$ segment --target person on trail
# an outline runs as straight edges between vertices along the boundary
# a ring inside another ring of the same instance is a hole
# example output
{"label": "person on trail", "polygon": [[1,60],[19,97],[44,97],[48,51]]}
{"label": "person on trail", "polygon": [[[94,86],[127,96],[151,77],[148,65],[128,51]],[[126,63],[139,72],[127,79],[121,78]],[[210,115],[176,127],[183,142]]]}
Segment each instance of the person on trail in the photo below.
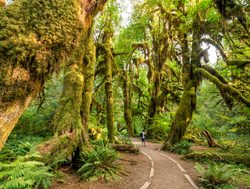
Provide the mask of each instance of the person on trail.
{"label": "person on trail", "polygon": [[141,139],[142,143],[142,146],[146,146],[145,140],[145,136],[146,136],[144,129],[140,134]]}

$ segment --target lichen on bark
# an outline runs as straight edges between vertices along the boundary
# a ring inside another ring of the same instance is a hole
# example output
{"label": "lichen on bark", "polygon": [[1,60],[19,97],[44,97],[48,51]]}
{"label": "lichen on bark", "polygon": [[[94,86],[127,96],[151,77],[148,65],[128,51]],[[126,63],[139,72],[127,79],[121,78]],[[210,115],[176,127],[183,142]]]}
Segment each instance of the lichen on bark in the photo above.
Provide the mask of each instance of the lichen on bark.
{"label": "lichen on bark", "polygon": [[91,31],[91,36],[87,39],[86,52],[85,56],[83,59],[83,64],[84,86],[82,94],[81,114],[82,120],[83,130],[84,130],[83,134],[83,138],[86,145],[90,147],[90,145],[88,133],[90,117],[90,113],[92,98],[93,89],[95,73],[96,55],[96,48],[94,44],[94,41],[92,32]]}
{"label": "lichen on bark", "polygon": [[106,68],[106,74],[105,72],[106,79],[105,84],[106,102],[107,119],[108,137],[109,141],[112,143],[114,140],[114,117],[113,96],[112,77],[112,65],[114,61],[114,60],[112,52],[112,44],[111,42],[112,38],[112,34],[107,28],[104,35],[104,45],[106,56],[105,64]]}

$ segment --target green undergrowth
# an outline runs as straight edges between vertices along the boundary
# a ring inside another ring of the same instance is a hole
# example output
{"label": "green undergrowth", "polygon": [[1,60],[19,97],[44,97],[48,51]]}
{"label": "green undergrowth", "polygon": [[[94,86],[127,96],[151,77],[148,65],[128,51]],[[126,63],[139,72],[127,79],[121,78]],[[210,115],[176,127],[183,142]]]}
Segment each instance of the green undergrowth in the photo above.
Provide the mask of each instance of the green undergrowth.
{"label": "green undergrowth", "polygon": [[228,163],[236,163],[243,164],[249,167],[250,167],[250,155],[249,153],[245,153],[239,154],[241,153],[223,152],[217,151],[215,152],[211,151],[207,151],[199,152],[196,151],[185,155],[184,158],[189,159],[191,159],[195,161],[203,162],[210,161]]}
{"label": "green undergrowth", "polygon": [[38,155],[34,154],[31,155],[19,156],[14,161],[10,162],[0,162],[0,189],[36,189],[40,188],[47,189],[51,186],[54,175],[51,171],[51,167],[47,166],[43,163],[38,160],[43,158],[42,157]]}
{"label": "green undergrowth", "polygon": [[170,115],[166,114],[162,114],[164,115],[156,115],[154,118],[153,123],[148,129],[146,137],[160,141],[164,141],[167,137],[167,135],[169,132],[170,131],[171,119]]}
{"label": "green undergrowth", "polygon": [[108,143],[101,141],[97,142],[92,146],[95,148],[87,150],[81,154],[80,168],[77,171],[80,176],[81,179],[87,181],[92,181],[99,180],[99,179],[107,181],[112,180],[119,178],[119,174],[121,170],[120,168],[114,161],[118,159],[118,155],[116,151],[112,149],[111,148]]}
{"label": "green undergrowth", "polygon": [[188,154],[192,152],[190,148],[192,144],[189,142],[185,140],[182,141],[170,147],[169,150],[171,152],[176,152],[174,153],[185,155],[183,154]]}
{"label": "green undergrowth", "polygon": [[38,136],[31,136],[22,134],[12,133],[9,138],[3,149],[0,152],[0,162],[11,162],[17,159],[18,156],[23,156],[32,151],[33,147],[35,146],[44,140],[45,140],[45,138]]}
{"label": "green undergrowth", "polygon": [[243,166],[228,164],[218,163],[212,162],[208,162],[206,166],[205,167],[197,163],[196,162],[195,168],[197,172],[201,175],[200,180],[202,184],[205,188],[212,188],[210,189],[219,188],[237,188],[237,186],[233,185],[230,181],[236,180],[237,176],[242,175],[245,170],[246,172],[246,170]]}

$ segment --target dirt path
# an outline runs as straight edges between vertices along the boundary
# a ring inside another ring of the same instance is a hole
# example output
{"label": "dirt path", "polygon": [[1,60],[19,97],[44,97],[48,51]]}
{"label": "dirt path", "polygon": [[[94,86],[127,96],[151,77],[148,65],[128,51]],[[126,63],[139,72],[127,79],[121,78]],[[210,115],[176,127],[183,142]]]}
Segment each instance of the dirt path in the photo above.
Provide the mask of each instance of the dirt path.
{"label": "dirt path", "polygon": [[193,189],[194,187],[190,184],[185,176],[185,174],[190,176],[196,183],[198,178],[193,167],[194,163],[190,161],[182,160],[180,155],[159,151],[156,150],[162,145],[153,143],[147,143],[147,147],[141,147],[141,142],[137,139],[132,139],[135,145],[139,146],[140,150],[145,153],[135,154],[128,154],[124,153],[119,157],[123,160],[119,160],[118,162],[124,169],[127,175],[121,175],[121,179],[116,181],[108,182],[102,181],[88,182],[80,181],[79,177],[73,170],[63,171],[65,175],[62,182],[55,182],[52,187],[52,189],[118,189],[185,189]]}
{"label": "dirt path", "polygon": [[137,139],[133,139],[133,143],[138,146],[141,152],[147,156],[152,168],[149,174],[149,178],[147,182],[142,188],[146,188],[150,183],[149,189],[192,189],[197,188],[192,182],[190,176],[193,177],[195,176],[192,165],[188,162],[181,160],[180,156],[165,152],[160,151],[156,150],[161,146],[156,144],[151,143],[147,143],[146,147],[141,147],[141,143]]}

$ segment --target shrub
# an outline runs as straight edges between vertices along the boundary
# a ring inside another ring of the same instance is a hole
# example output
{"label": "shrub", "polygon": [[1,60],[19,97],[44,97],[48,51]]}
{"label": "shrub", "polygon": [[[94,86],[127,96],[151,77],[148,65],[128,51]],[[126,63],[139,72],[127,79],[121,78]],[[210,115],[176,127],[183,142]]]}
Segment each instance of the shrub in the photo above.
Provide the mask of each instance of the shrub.
{"label": "shrub", "polygon": [[[50,167],[46,166],[41,162],[33,160],[28,160],[31,159],[27,156],[19,156],[14,162],[8,163],[0,163],[0,189],[34,189],[41,188],[48,189],[52,183],[52,179],[53,175],[50,171]],[[31,158],[42,158],[38,156],[34,157],[34,156]]]}
{"label": "shrub", "polygon": [[169,148],[171,149],[168,151],[174,152],[180,154],[187,154],[191,152],[190,147],[191,147],[191,143],[188,142],[184,140],[180,142]]}
{"label": "shrub", "polygon": [[201,180],[204,185],[205,186],[209,188],[217,188],[220,186],[228,186],[228,183],[233,177],[234,176],[242,172],[242,169],[233,165],[225,164],[218,164],[214,162],[210,162],[206,168],[197,163],[195,166],[195,168],[202,176]]}
{"label": "shrub", "polygon": [[152,139],[155,139],[161,141],[166,139],[168,134],[170,130],[171,121],[171,117],[169,115],[165,114],[160,114],[162,115],[157,115],[154,117],[154,121],[152,125],[148,128],[147,136],[145,137],[148,137]]}
{"label": "shrub", "polygon": [[118,176],[120,171],[120,169],[118,166],[114,164],[114,162],[118,157],[117,152],[109,147],[108,145],[103,142],[99,142],[99,144],[94,145],[94,148],[86,151],[82,154],[81,159],[81,163],[83,164],[77,172],[80,174],[80,178],[87,181],[92,181],[100,179],[108,180],[112,180],[119,177]]}

